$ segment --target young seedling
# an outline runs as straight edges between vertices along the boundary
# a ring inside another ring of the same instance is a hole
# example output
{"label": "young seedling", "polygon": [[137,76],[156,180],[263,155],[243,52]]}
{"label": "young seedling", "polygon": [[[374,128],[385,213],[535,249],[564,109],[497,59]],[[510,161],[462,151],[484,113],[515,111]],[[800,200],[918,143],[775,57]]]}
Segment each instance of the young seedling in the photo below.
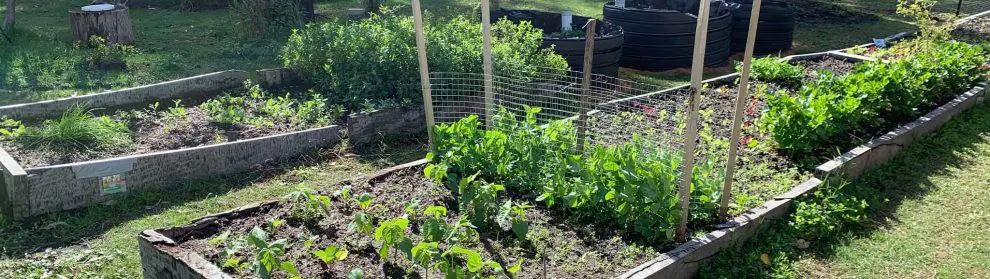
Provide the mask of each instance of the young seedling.
{"label": "young seedling", "polygon": [[230,239],[231,231],[225,231],[207,241],[213,248],[220,249],[219,259],[218,263],[224,268],[230,268],[238,271],[243,269],[250,268],[250,264],[243,263],[241,258],[236,256],[237,252],[242,248],[243,240]]}
{"label": "young seedling", "polygon": [[254,227],[249,233],[247,237],[247,242],[255,248],[256,256],[253,264],[256,274],[261,278],[266,279],[271,278],[272,273],[280,270],[292,275],[294,279],[299,277],[299,273],[292,262],[283,260],[288,244],[286,239],[279,239],[272,242],[268,242],[268,233],[264,230],[258,227]]}
{"label": "young seedling", "polygon": [[312,193],[312,190],[304,186],[300,185],[296,190],[284,196],[283,199],[292,203],[292,216],[304,221],[309,222],[315,221],[318,214],[322,214],[326,217],[331,217],[330,207],[331,201],[328,196],[316,194]]}
{"label": "young seedling", "polygon": [[522,240],[526,240],[529,230],[529,222],[525,220],[525,210],[533,207],[526,203],[519,204],[509,201],[505,201],[499,209],[499,213],[495,216],[496,223],[504,230],[511,230],[518,239]]}
{"label": "young seedling", "polygon": [[335,262],[344,260],[348,254],[347,250],[334,245],[328,245],[325,249],[319,250],[314,250],[312,253],[316,256],[323,261],[323,263],[329,266]]}
{"label": "young seedling", "polygon": [[374,239],[380,246],[378,253],[381,258],[386,258],[389,254],[390,248],[394,247],[398,250],[403,251],[408,251],[412,247],[410,239],[406,235],[406,230],[408,229],[409,221],[407,218],[396,218],[382,222],[375,231]]}

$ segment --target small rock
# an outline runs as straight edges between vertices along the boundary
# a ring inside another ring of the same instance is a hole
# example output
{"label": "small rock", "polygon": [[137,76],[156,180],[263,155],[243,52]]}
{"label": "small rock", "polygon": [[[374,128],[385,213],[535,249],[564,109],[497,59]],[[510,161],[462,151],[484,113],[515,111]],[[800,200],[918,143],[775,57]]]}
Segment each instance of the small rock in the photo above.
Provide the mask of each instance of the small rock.
{"label": "small rock", "polygon": [[805,249],[809,248],[811,244],[809,241],[802,239],[797,239],[796,243],[796,247],[799,249]]}

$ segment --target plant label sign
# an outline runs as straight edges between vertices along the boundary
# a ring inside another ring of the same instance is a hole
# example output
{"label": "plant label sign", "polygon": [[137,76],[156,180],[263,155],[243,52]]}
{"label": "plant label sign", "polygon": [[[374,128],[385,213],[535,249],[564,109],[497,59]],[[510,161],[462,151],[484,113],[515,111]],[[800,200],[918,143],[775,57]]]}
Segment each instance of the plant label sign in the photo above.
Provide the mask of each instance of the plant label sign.
{"label": "plant label sign", "polygon": [[101,196],[122,193],[127,191],[126,183],[120,174],[116,175],[104,176],[100,178]]}

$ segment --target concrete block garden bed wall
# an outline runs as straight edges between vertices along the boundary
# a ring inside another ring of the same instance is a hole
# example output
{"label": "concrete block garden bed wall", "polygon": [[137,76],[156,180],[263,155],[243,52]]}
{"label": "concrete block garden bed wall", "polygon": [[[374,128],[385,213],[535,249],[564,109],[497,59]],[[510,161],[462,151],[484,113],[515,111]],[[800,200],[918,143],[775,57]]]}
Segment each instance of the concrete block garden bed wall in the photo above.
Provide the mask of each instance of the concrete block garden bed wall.
{"label": "concrete block garden bed wall", "polygon": [[[151,189],[164,189],[180,186],[187,180],[248,172],[261,165],[289,160],[321,148],[334,147],[342,141],[342,130],[346,127],[352,130],[347,137],[352,146],[374,144],[384,137],[412,137],[425,133],[425,116],[421,106],[412,105],[351,115],[345,124],[211,145],[66,164],[28,168],[24,168],[6,152],[0,149],[0,161],[3,177],[0,193],[0,214],[16,219],[83,207],[112,199],[129,192]],[[131,106],[137,104],[191,97],[205,97],[219,94],[224,90],[240,87],[247,78],[247,73],[242,71],[224,71],[180,80],[104,93],[34,103],[0,107],[0,115],[16,118],[40,119],[57,117],[70,107],[81,104],[93,107],[110,108]]]}

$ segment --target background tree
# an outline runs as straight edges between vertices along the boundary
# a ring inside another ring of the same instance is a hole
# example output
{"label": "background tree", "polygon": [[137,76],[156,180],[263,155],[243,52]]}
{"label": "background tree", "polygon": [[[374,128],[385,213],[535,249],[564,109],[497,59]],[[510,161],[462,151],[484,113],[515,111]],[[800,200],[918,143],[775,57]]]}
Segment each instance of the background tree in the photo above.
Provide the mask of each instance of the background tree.
{"label": "background tree", "polygon": [[13,29],[14,25],[15,0],[6,0],[6,11],[4,23],[4,30],[10,31]]}

